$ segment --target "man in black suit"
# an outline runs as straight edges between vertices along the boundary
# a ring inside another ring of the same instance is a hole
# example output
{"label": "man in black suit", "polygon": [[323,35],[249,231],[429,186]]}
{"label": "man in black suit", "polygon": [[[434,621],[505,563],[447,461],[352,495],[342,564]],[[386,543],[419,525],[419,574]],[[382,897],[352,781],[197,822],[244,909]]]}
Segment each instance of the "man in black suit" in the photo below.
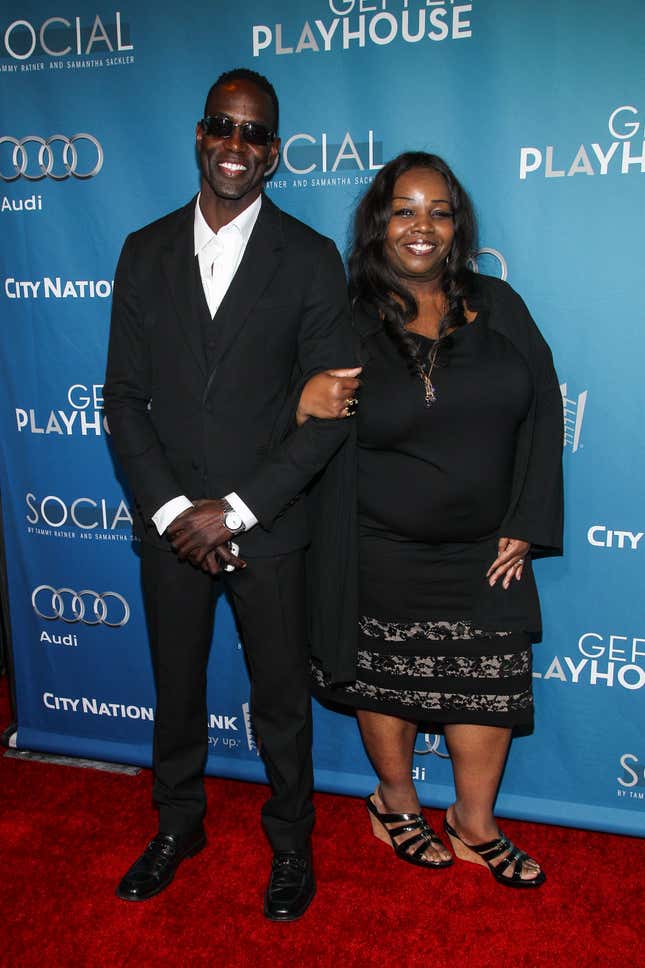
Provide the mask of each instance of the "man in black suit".
{"label": "man in black suit", "polygon": [[[334,243],[277,209],[263,194],[264,178],[276,165],[279,153],[277,97],[268,80],[254,72],[239,68],[221,76],[208,93],[204,118],[197,124],[196,143],[201,175],[201,193],[183,208],[127,237],[115,277],[109,356],[104,398],[112,439],[134,495],[142,544],[142,581],[157,693],[153,756],[155,802],[159,810],[159,832],[118,885],[118,897],[144,901],[169,885],[180,862],[205,846],[203,771],[207,753],[206,670],[217,596],[226,585],[240,625],[251,676],[253,720],[273,793],[262,809],[263,824],[275,854],[265,900],[265,915],[274,920],[293,920],[302,914],[316,892],[309,844],[313,824],[310,702],[308,686],[304,553],[309,534],[303,490],[345,438],[345,422],[308,420],[299,427],[295,412],[300,388],[312,374],[352,362],[344,270]],[[358,371],[344,371],[337,391],[351,398]],[[229,545],[233,537],[240,549],[238,558]]]}

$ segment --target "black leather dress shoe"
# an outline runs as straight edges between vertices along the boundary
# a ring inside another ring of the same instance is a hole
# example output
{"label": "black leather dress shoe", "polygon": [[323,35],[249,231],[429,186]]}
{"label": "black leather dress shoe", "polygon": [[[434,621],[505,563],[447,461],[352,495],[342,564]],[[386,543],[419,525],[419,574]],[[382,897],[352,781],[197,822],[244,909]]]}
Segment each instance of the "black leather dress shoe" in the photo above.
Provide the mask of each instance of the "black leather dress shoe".
{"label": "black leather dress shoe", "polygon": [[271,874],[264,901],[264,913],[267,918],[276,921],[292,921],[302,916],[313,899],[316,890],[311,853],[307,851],[276,851],[273,858]]}
{"label": "black leather dress shoe", "polygon": [[206,843],[205,833],[201,827],[191,833],[183,834],[160,833],[149,843],[141,856],[126,873],[117,888],[116,893],[119,898],[126,900],[139,901],[148,899],[159,893],[170,884],[179,865],[185,858],[193,856],[203,849]]}

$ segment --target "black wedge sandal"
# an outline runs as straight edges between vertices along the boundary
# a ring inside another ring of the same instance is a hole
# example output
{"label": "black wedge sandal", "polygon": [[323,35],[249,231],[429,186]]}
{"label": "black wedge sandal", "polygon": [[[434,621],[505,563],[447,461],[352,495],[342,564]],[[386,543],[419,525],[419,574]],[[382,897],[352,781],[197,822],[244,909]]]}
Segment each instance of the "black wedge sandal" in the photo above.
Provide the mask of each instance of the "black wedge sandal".
{"label": "black wedge sandal", "polygon": [[[487,867],[497,882],[506,886],[518,888],[535,888],[541,886],[547,878],[541,868],[533,878],[522,878],[522,865],[527,860],[531,860],[535,863],[534,859],[517,847],[502,834],[498,839],[475,845],[466,844],[445,816],[444,821],[444,829],[458,858],[465,861]],[[505,873],[511,865],[513,869],[509,876]],[[503,857],[498,863],[494,863],[499,857]]]}
{"label": "black wedge sandal", "polygon": [[[452,865],[453,859],[434,861],[424,860],[425,853],[429,846],[437,846],[446,847],[421,814],[403,813],[405,814],[380,813],[370,795],[365,801],[370,818],[374,835],[380,840],[390,845],[398,858],[416,866],[435,869],[441,869]],[[402,841],[394,839],[409,832],[410,836]],[[385,824],[401,824],[393,829],[388,828]]]}

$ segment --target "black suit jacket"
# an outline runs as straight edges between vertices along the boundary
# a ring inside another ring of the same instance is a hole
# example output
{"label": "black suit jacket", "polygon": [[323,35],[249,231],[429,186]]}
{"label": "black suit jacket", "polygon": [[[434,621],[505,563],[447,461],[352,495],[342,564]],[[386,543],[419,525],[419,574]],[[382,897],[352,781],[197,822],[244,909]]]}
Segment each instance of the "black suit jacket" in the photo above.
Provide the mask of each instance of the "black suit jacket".
{"label": "black suit jacket", "polygon": [[277,555],[305,545],[309,536],[302,491],[345,439],[345,422],[310,420],[297,430],[292,417],[301,387],[308,377],[326,368],[352,365],[353,354],[344,269],[334,244],[263,198],[260,213],[235,276],[214,320],[215,348],[207,357],[202,336],[206,306],[194,256],[194,199],[185,206],[127,237],[115,275],[109,352],[104,401],[113,443],[136,500],[138,533],[145,539],[169,547],[165,538],[160,541],[150,517],[166,502],[182,493],[193,499],[237,492],[258,518],[259,525],[238,537],[243,555]]}

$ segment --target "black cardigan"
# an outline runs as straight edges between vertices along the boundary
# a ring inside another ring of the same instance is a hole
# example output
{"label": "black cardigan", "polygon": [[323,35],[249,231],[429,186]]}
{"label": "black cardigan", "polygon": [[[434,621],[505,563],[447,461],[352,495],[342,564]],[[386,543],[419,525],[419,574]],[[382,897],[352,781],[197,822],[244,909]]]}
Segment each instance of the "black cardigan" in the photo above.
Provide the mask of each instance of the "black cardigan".
{"label": "black cardigan", "polygon": [[[473,307],[482,307],[486,325],[507,337],[524,358],[532,375],[534,388],[533,403],[518,433],[510,502],[498,534],[527,541],[533,546],[525,564],[520,593],[506,597],[501,581],[473,604],[472,622],[481,629],[527,631],[535,641],[541,637],[541,623],[539,601],[530,557],[562,554],[563,504],[562,467],[563,422],[562,400],[551,353],[520,296],[505,282],[491,277],[472,274]],[[326,678],[331,684],[355,680],[358,616],[358,524],[356,482],[357,428],[353,425],[348,438],[311,489],[309,504],[311,514],[312,542],[307,555],[309,630],[312,656],[321,664]],[[368,338],[384,325],[371,307],[358,306],[353,315],[359,361],[364,365],[369,359]]]}

